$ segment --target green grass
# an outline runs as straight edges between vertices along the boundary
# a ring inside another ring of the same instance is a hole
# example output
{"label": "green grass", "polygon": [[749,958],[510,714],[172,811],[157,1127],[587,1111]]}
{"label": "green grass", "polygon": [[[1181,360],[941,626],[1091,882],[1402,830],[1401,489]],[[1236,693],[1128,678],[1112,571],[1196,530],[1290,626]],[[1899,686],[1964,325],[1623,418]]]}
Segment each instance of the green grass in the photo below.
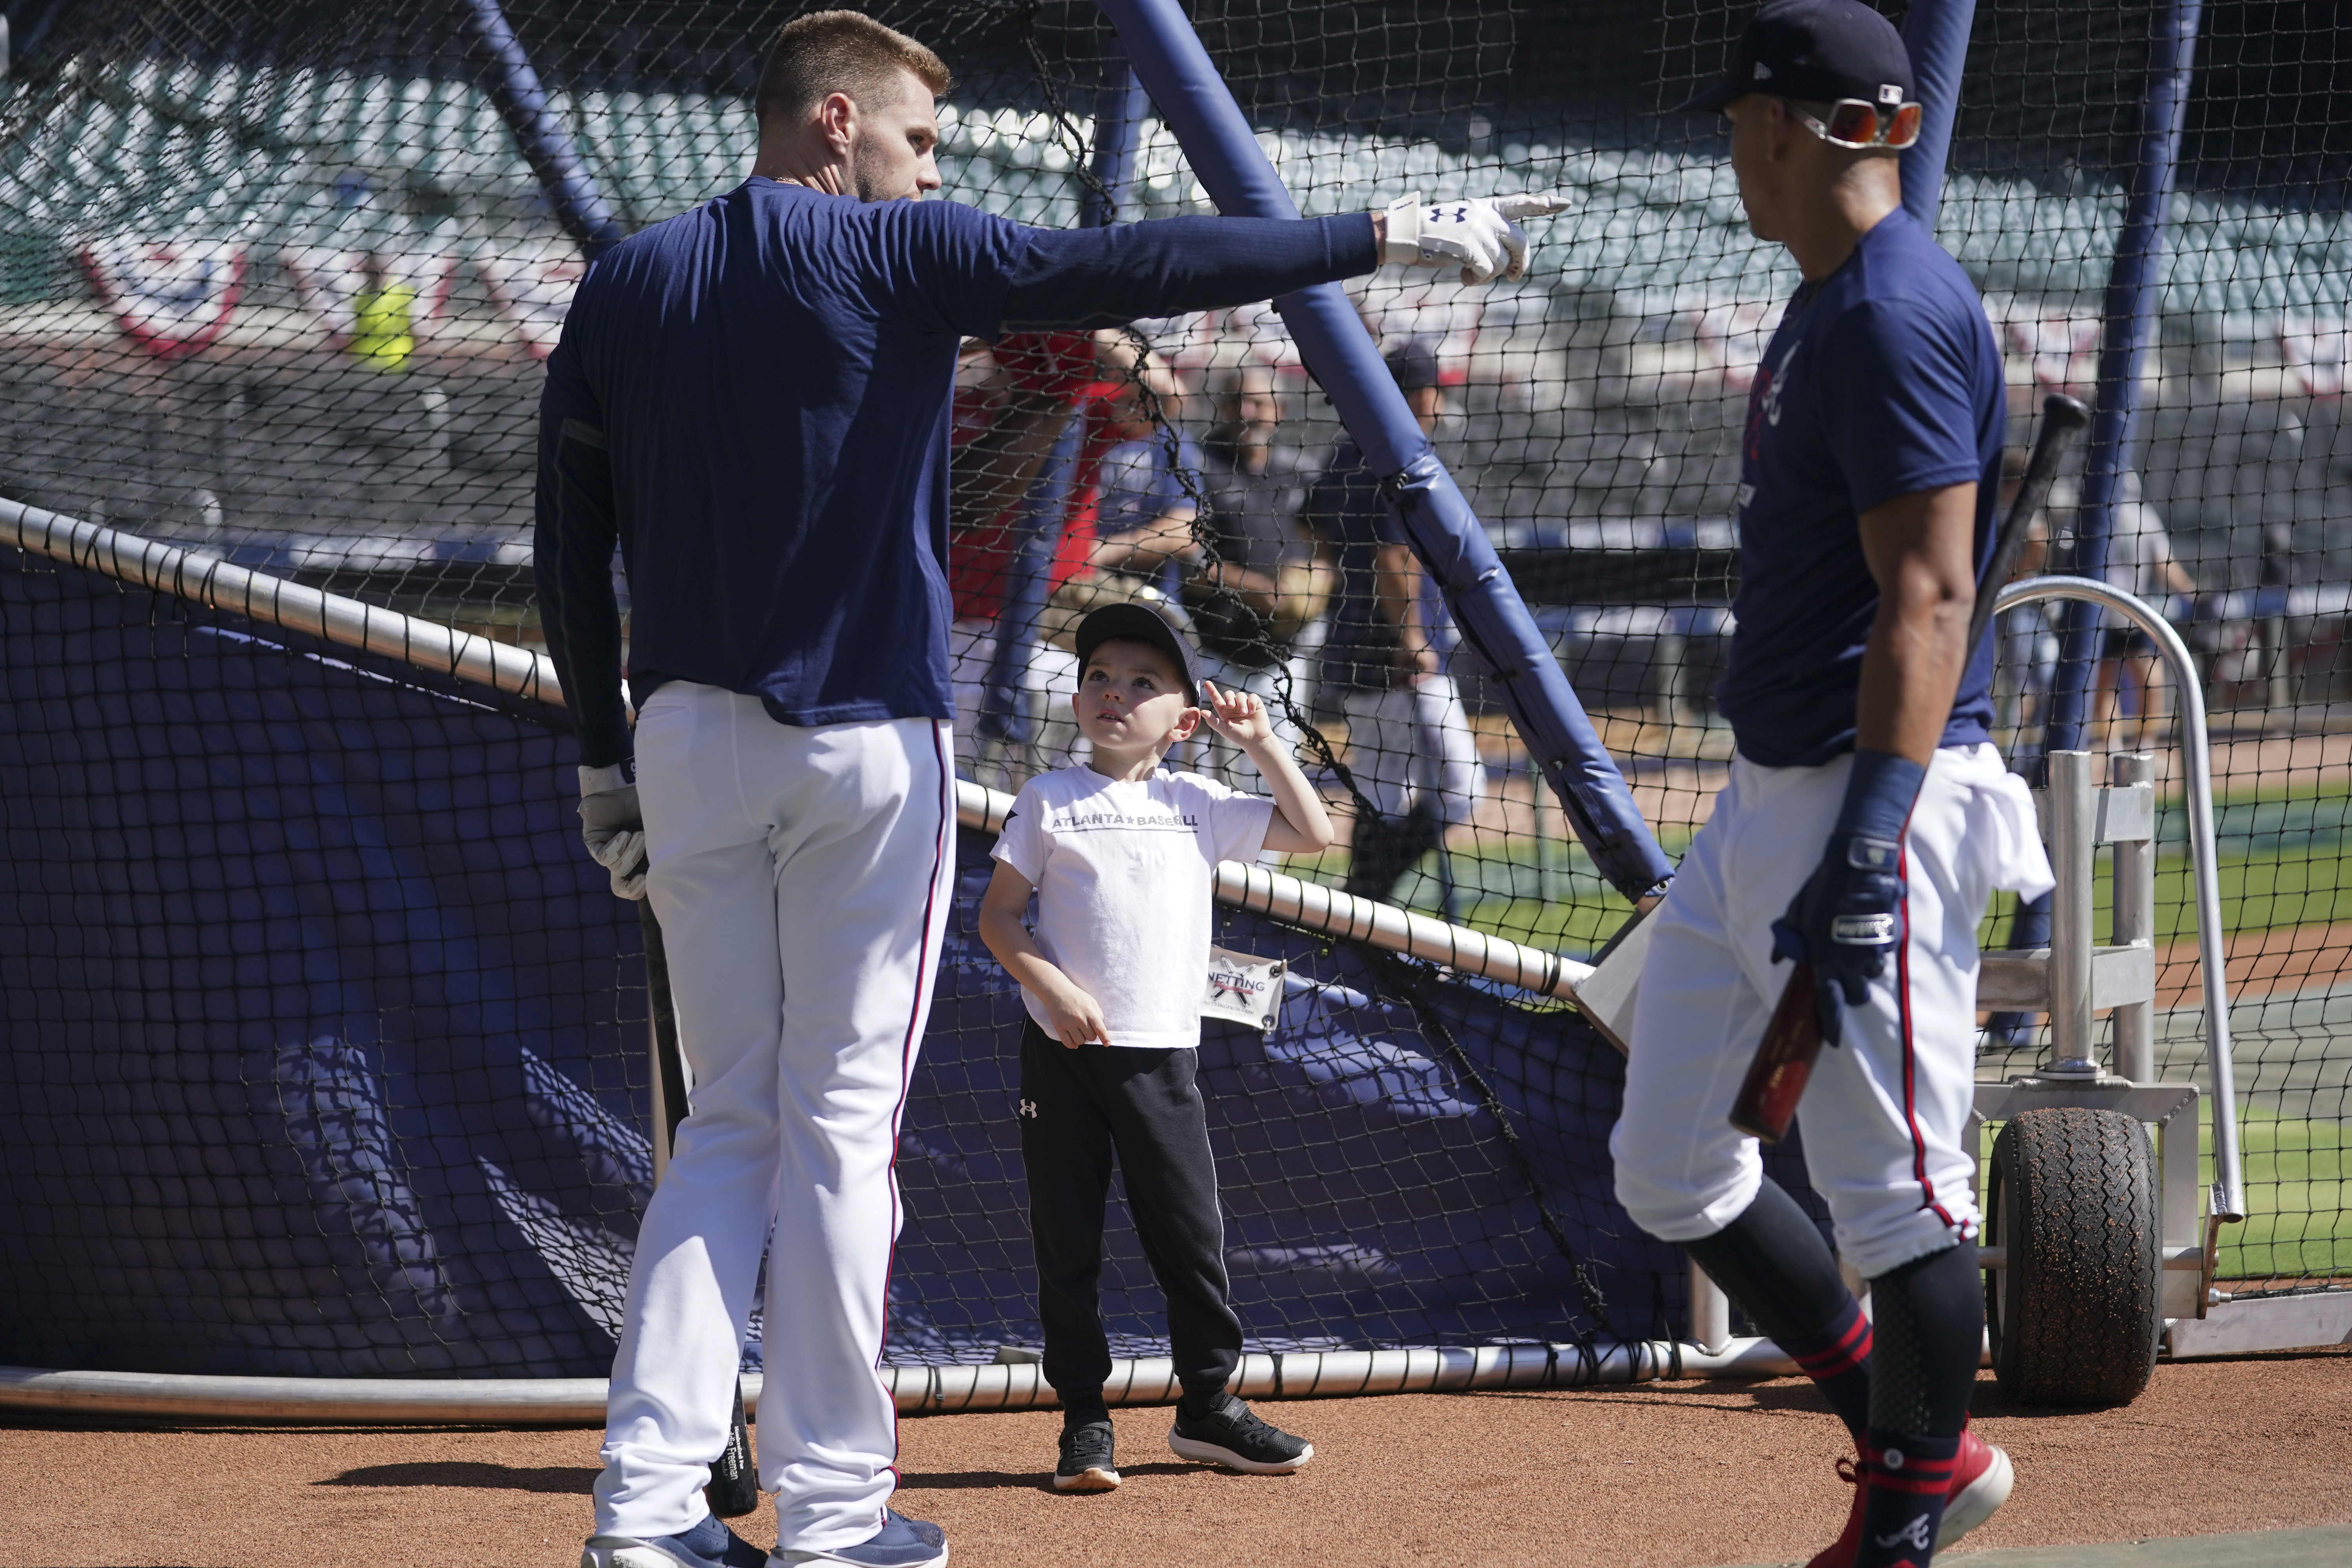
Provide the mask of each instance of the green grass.
{"label": "green grass", "polygon": [[[2234,932],[2352,921],[2352,794],[2340,782],[2225,792],[2216,797],[2216,827],[2223,928]],[[1570,953],[1588,952],[1612,934],[1628,914],[1626,903],[1602,882],[1580,845],[1556,842],[1547,847],[1553,898],[1537,898],[1538,847],[1523,835],[1454,850],[1461,917],[1469,926]],[[2194,890],[2181,801],[2173,796],[2160,798],[2156,925],[2158,942],[2192,941],[2196,933]],[[1348,861],[1344,850],[1293,858],[1293,875],[1331,883],[1344,879]],[[1402,886],[1407,903],[1436,913],[1434,862],[1427,860]],[[2005,946],[2013,898],[1999,896],[1981,931],[1986,947]],[[2101,936],[2105,936],[2109,889],[2103,866],[2098,894]],[[1690,835],[1684,830],[1661,840],[1671,858],[1686,850]]]}
{"label": "green grass", "polygon": [[[2332,784],[2235,792],[2216,797],[2216,845],[2223,930],[2237,932],[2352,921],[2352,794]],[[2156,879],[2156,939],[2160,942],[2193,940],[2197,932],[2192,869],[2188,847],[2186,814],[2176,796],[2159,802],[2159,851]],[[2000,897],[1981,931],[1984,946],[2005,946],[2014,899]],[[2111,889],[2103,864],[2096,893],[2100,933],[2105,937]]]}
{"label": "green grass", "polygon": [[[2247,1110],[2240,1122],[2246,1221],[2222,1228],[2219,1277],[2225,1279],[2271,1279],[2352,1274],[2352,1131],[2336,1122],[2288,1119]],[[2210,1122],[2200,1133],[2207,1181],[2212,1177]]]}

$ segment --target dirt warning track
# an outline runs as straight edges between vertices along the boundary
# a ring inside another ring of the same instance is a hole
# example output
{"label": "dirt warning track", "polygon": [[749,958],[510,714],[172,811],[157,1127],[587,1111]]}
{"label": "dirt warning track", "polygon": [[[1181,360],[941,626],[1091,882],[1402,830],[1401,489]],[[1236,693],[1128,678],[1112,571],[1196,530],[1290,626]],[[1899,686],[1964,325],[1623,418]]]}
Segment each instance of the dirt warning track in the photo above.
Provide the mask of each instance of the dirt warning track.
{"label": "dirt warning track", "polygon": [[[1749,1384],[1668,1384],[1558,1393],[1423,1395],[1282,1404],[1268,1412],[1317,1443],[1318,1459],[1295,1478],[1241,1478],[1176,1461],[1165,1449],[1166,1410],[1115,1412],[1126,1485],[1114,1494],[1066,1498],[1046,1488],[1057,1417],[1051,1413],[925,1417],[902,1423],[903,1510],[946,1526],[959,1568],[1184,1565],[1236,1560],[1271,1565],[1586,1563],[1654,1568],[1800,1561],[1829,1540],[1842,1521],[1846,1494],[1831,1474],[1840,1436],[1807,1384],[1780,1380]],[[16,1483],[0,1500],[0,1568],[307,1568],[354,1563],[572,1564],[587,1531],[599,1434],[592,1431],[315,1430],[107,1431],[0,1427],[0,1452]],[[2021,1477],[2013,1500],[1968,1547],[2049,1545],[2352,1522],[2352,1352],[2159,1366],[2149,1393],[2120,1411],[2065,1412],[2011,1407],[1986,1378],[1975,1401],[1979,1430],[2012,1452]],[[762,1547],[772,1540],[764,1509],[745,1533]]]}

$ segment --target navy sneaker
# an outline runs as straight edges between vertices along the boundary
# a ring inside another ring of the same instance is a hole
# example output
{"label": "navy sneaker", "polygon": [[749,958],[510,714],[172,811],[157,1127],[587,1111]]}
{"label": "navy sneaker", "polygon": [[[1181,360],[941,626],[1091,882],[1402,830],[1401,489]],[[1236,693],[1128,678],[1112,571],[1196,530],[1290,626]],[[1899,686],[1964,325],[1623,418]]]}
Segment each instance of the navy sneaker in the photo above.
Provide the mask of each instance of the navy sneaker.
{"label": "navy sneaker", "polygon": [[886,1509],[884,1523],[875,1535],[855,1545],[825,1551],[779,1548],[767,1561],[769,1568],[797,1568],[800,1564],[821,1563],[846,1564],[854,1568],[943,1568],[950,1557],[942,1531],[937,1525],[907,1518]]}
{"label": "navy sneaker", "polygon": [[1084,1422],[1065,1427],[1059,1440],[1059,1459],[1052,1485],[1059,1491],[1095,1492],[1115,1489],[1122,1480],[1115,1466],[1113,1426],[1108,1420]]}
{"label": "navy sneaker", "polygon": [[1261,1420],[1235,1395],[1220,1391],[1208,1415],[1190,1416],[1181,1402],[1168,1438],[1171,1449],[1181,1458],[1217,1464],[1250,1474],[1286,1474],[1297,1470],[1314,1457],[1313,1446]]}
{"label": "navy sneaker", "polygon": [[769,1556],[737,1536],[715,1516],[709,1515],[686,1531],[650,1540],[604,1534],[590,1537],[583,1549],[580,1568],[765,1568]]}

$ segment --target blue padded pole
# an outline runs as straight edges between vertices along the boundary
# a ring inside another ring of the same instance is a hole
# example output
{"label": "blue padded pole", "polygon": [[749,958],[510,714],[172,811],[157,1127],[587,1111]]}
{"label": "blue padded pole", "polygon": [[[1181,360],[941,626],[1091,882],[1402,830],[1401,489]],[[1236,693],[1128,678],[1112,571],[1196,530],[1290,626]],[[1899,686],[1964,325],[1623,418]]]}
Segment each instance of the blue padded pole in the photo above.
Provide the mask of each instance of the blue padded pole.
{"label": "blue padded pole", "polygon": [[1912,65],[1916,90],[1925,110],[1920,139],[1899,158],[1906,212],[1932,235],[1936,225],[1976,0],[1914,0],[1905,21],[1904,38]]}
{"label": "blue padded pole", "polygon": [[[1648,893],[1672,876],[1672,869],[1467,502],[1430,447],[1351,303],[1338,285],[1322,285],[1275,300],[1307,367],[1323,387],[1395,508],[1415,552],[1442,589],[1464,640],[1486,667],[1523,742],[1562,802],[1568,818],[1603,876],[1629,899]],[[1218,209],[1225,215],[1295,218],[1298,212],[1176,0],[1100,0],[1140,79]]]}
{"label": "blue padded pole", "polygon": [[[2156,9],[2137,157],[2128,174],[2126,213],[2105,296],[2103,333],[2083,496],[2076,526],[2075,573],[2092,578],[2103,577],[2120,477],[2132,467],[2143,351],[2154,333],[2160,292],[2165,217],[2169,205],[2191,80],[2201,0],[2171,0]],[[2045,737],[2044,752],[2082,747],[2095,667],[2100,618],[2096,606],[2076,599],[2064,604],[2060,661]]]}
{"label": "blue padded pole", "polygon": [[[1066,524],[1066,506],[1081,435],[1081,422],[1073,419],[1058,439],[1024,497],[1019,525],[1021,541],[1002,605],[978,729],[980,739],[1025,744],[1029,738],[1027,720],[1020,702],[1026,653],[1047,597],[1052,564]],[[1105,80],[1097,97],[1089,181],[1081,189],[1081,227],[1107,226],[1118,221],[1119,209],[1130,197],[1141,128],[1150,103],[1123,54],[1114,48],[1104,59]]]}
{"label": "blue padded pole", "polygon": [[586,170],[575,146],[549,105],[538,76],[499,7],[499,0],[467,0],[463,12],[466,32],[488,67],[486,87],[547,198],[557,220],[591,261],[625,236]]}
{"label": "blue padded pole", "polygon": [[1130,200],[1141,129],[1150,101],[1123,52],[1114,46],[1104,60],[1106,79],[1097,96],[1091,170],[1093,178],[1081,192],[1081,227],[1106,226],[1118,221],[1118,209]]}

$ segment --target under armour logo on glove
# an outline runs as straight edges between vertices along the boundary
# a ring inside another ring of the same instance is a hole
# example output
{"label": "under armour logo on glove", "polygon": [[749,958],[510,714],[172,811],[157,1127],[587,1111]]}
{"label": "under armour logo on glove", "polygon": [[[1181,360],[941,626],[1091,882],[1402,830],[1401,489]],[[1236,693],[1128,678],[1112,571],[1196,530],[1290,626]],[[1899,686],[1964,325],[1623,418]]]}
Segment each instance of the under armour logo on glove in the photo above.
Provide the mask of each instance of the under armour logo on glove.
{"label": "under armour logo on glove", "polygon": [[1530,194],[1424,204],[1418,191],[1386,209],[1386,236],[1381,258],[1384,262],[1426,267],[1458,266],[1464,283],[1484,283],[1500,274],[1506,281],[1518,279],[1525,270],[1530,243],[1516,219],[1556,213],[1568,207],[1574,198],[1564,195]]}
{"label": "under armour logo on glove", "polygon": [[1927,770],[1893,753],[1856,752],[1846,799],[1820,863],[1772,927],[1772,962],[1787,959],[1811,964],[1822,1039],[1834,1047],[1842,1043],[1843,1008],[1863,1006],[1903,937],[1902,913],[1906,893],[1902,841],[1906,824]]}
{"label": "under armour logo on glove", "polygon": [[1018,1101],[1017,1116],[1038,1120],[1038,1110],[1035,1102],[1023,1099]]}

